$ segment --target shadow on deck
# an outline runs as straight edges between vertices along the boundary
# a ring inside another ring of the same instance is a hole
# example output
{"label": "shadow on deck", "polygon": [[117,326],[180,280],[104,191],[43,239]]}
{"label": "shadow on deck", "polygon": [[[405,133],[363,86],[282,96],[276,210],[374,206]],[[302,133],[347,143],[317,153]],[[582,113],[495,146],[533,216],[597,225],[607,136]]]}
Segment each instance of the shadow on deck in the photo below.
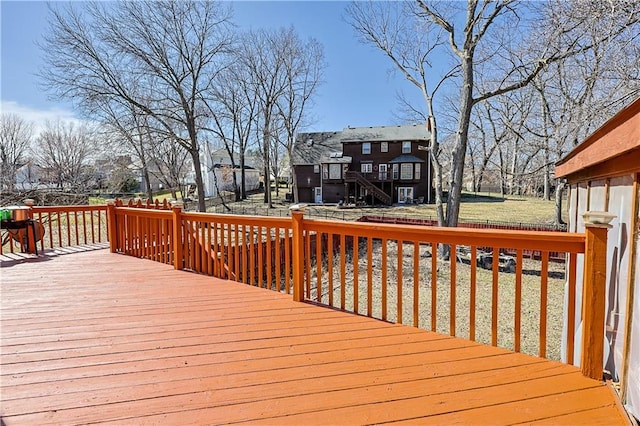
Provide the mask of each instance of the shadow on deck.
{"label": "shadow on deck", "polygon": [[243,422],[271,424],[353,424],[399,422],[449,424],[457,422],[479,424],[549,423],[560,424],[596,423],[623,424],[627,421],[614,394],[606,384],[583,377],[576,367],[451,337],[292,301],[291,296],[173,269],[169,266],[99,250],[49,257],[47,262],[16,262],[2,270],[2,369],[1,373],[2,417],[4,424],[83,424],[87,423],[140,424],[230,423]]}

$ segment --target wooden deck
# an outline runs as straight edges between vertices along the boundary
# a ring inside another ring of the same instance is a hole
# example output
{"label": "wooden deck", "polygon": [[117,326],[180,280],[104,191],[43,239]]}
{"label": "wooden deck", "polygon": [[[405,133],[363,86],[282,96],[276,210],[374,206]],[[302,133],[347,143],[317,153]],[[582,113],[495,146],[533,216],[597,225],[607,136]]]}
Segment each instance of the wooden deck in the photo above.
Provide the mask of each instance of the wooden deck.
{"label": "wooden deck", "polygon": [[224,423],[283,424],[353,424],[388,423],[450,424],[455,423],[490,424],[540,423],[545,424],[626,424],[626,418],[609,386],[582,376],[577,368],[455,338],[291,301],[291,296],[181,271],[162,264],[99,251],[3,263],[1,288],[2,362],[1,380],[2,420],[7,426],[33,424],[215,424]]}

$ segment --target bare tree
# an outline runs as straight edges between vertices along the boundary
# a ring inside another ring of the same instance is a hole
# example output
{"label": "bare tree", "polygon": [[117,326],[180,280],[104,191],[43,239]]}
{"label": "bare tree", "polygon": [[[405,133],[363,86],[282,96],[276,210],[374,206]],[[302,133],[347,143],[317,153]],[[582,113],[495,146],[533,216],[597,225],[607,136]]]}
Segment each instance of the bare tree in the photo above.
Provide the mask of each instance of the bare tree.
{"label": "bare tree", "polygon": [[150,132],[149,137],[154,140],[153,149],[149,154],[148,160],[149,170],[149,175],[154,177],[166,187],[170,189],[173,198],[177,198],[177,190],[182,194],[183,201],[186,195],[185,179],[188,174],[191,166],[189,153],[183,149],[182,145],[172,138],[162,134],[156,134]]}
{"label": "bare tree", "polygon": [[[565,2],[553,1],[541,5],[520,3],[514,0],[490,1],[468,0],[466,4],[451,2],[431,2],[417,0],[413,4],[393,9],[375,4],[353,3],[348,11],[353,26],[365,40],[383,51],[408,80],[421,89],[427,103],[428,115],[433,118],[433,90],[427,93],[425,87],[437,88],[449,77],[454,77],[458,100],[456,126],[446,211],[446,226],[457,226],[472,110],[478,103],[526,86],[541,72],[551,64],[592,48],[594,44],[584,37],[585,27],[599,16],[625,13],[624,23],[601,33],[598,39],[605,40],[611,38],[617,31],[639,20],[637,12],[623,2],[617,3],[611,2],[611,10],[597,2],[582,3],[579,13],[567,13]],[[432,70],[436,50],[452,59],[452,65],[436,72]],[[476,83],[477,74],[492,75],[493,79],[480,88]],[[437,178],[441,173],[432,141],[432,160]],[[442,187],[436,182],[436,203],[442,203],[438,196]],[[526,6],[531,8],[528,14],[520,14]],[[449,40],[446,44],[442,42],[443,35]],[[433,134],[437,128],[432,124],[431,128]],[[438,206],[439,220],[442,207]],[[434,26],[441,30],[434,31]]]}
{"label": "bare tree", "polygon": [[1,172],[0,179],[0,188],[13,192],[15,188],[15,181],[17,169],[26,161],[26,155],[32,142],[33,132],[33,126],[17,115],[3,113],[0,122],[0,168]]}
{"label": "bare tree", "polygon": [[287,59],[293,51],[298,38],[293,28],[288,29],[251,31],[244,35],[238,61],[247,69],[258,101],[260,137],[262,141],[261,148],[263,160],[265,201],[271,209],[272,205],[270,187],[270,179],[272,158],[271,147],[271,141],[274,131],[278,102],[287,89]]}
{"label": "bare tree", "polygon": [[92,156],[96,154],[97,143],[94,130],[85,125],[77,126],[72,122],[65,123],[57,120],[57,122],[47,122],[44,129],[37,138],[33,152],[33,156],[41,167],[47,171],[50,181],[56,184],[58,188],[82,192],[88,189],[87,185],[92,175],[89,165]]}
{"label": "bare tree", "polygon": [[[284,59],[286,78],[285,90],[276,105],[282,122],[284,132],[286,137],[280,139],[289,159],[293,158],[293,152],[296,135],[302,127],[308,124],[308,110],[320,84],[323,72],[326,66],[324,58],[323,46],[314,39],[304,42],[294,35],[290,42],[288,54]],[[292,163],[289,163],[290,174],[293,179],[293,186],[294,202],[298,202],[297,182]],[[279,188],[276,184],[276,193]]]}
{"label": "bare tree", "polygon": [[232,173],[232,179],[236,201],[246,198],[245,168],[246,162],[246,153],[251,141],[252,129],[256,124],[256,118],[258,111],[257,93],[250,81],[250,77],[245,68],[235,63],[219,75],[219,83],[215,85],[211,95],[211,99],[207,99],[207,106],[211,113],[211,123],[207,129],[213,133],[222,143],[230,159],[232,169],[240,168],[240,183],[237,182],[236,172]]}
{"label": "bare tree", "polygon": [[203,182],[200,160],[200,148],[199,135],[207,115],[201,101],[218,72],[226,66],[226,56],[233,40],[229,25],[230,8],[218,2],[185,2],[140,0],[135,2],[104,3],[98,2],[83,4],[82,11],[72,6],[51,10],[49,33],[45,38],[43,49],[46,66],[40,75],[54,93],[75,101],[90,114],[97,99],[117,100],[132,105],[155,121],[153,125],[177,142],[190,154],[194,169],[200,211],[205,209]]}
{"label": "bare tree", "polygon": [[152,130],[149,126],[148,119],[149,117],[133,105],[129,103],[121,104],[114,102],[108,102],[104,103],[100,103],[96,111],[100,111],[101,121],[103,124],[102,132],[105,136],[113,141],[112,151],[118,148],[123,149],[127,152],[131,152],[140,163],[146,193],[149,200],[153,200],[153,194],[149,172],[148,157],[148,152],[152,152],[153,148],[153,141],[151,137]]}

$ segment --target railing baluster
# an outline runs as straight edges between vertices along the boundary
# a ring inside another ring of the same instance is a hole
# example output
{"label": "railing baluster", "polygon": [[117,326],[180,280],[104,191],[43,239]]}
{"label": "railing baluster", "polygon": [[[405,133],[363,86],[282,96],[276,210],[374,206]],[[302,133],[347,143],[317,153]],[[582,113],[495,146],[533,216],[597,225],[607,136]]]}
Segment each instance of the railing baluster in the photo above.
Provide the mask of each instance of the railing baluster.
{"label": "railing baluster", "polygon": [[498,285],[499,263],[498,259],[499,257],[499,247],[493,247],[492,250],[492,302],[491,325],[491,343],[493,346],[497,346],[498,334]]}
{"label": "railing baluster", "polygon": [[547,329],[547,310],[548,288],[548,276],[549,254],[548,250],[542,253],[541,278],[540,303],[540,339],[539,356],[545,359],[546,355]]}
{"label": "railing baluster", "polygon": [[477,246],[471,246],[470,251],[470,299],[469,338],[472,342],[476,340],[476,306],[477,284]]}
{"label": "railing baluster", "polygon": [[263,252],[264,244],[262,236],[263,234],[263,230],[262,226],[257,226],[257,234],[258,250],[257,254],[258,260],[258,267],[257,286],[263,287]]}
{"label": "railing baluster", "polygon": [[80,240],[79,236],[80,236],[78,225],[79,220],[78,217],[78,212],[76,211],[74,211],[73,217],[74,217],[75,237],[75,239],[76,245],[80,245]]}
{"label": "railing baluster", "polygon": [[67,224],[66,222],[67,238],[67,245],[69,246],[73,245],[71,243],[71,223],[70,218],[69,211],[66,211],[66,216]]}
{"label": "railing baluster", "polygon": [[254,231],[254,227],[255,226],[251,225],[249,231],[250,256],[250,260],[249,271],[250,276],[249,283],[254,286],[256,285],[255,280],[255,276],[256,270],[255,266],[256,256],[256,248]]}
{"label": "railing baluster", "polygon": [[62,240],[62,227],[60,213],[62,212],[58,211],[60,212],[57,212],[58,238],[58,247],[63,247]]}
{"label": "railing baluster", "polygon": [[340,236],[340,275],[341,285],[340,289],[341,299],[341,304],[340,306],[342,310],[345,310],[346,288],[346,279],[345,275],[346,271],[346,262],[345,258],[346,254],[346,248],[345,250],[346,241],[345,234],[341,233]]}
{"label": "railing baluster", "polygon": [[569,260],[569,271],[568,290],[567,331],[567,339],[566,344],[567,352],[567,357],[566,361],[569,365],[574,363],[574,352],[575,332],[576,288],[577,253],[570,253]]}
{"label": "railing baluster", "polygon": [[372,315],[373,292],[372,275],[373,263],[372,259],[373,253],[373,243],[372,238],[370,235],[367,239],[367,316],[371,317]]}
{"label": "railing baluster", "polygon": [[214,248],[213,246],[214,260],[214,276],[222,278],[222,274],[220,261],[221,251],[219,241],[220,236],[218,231],[220,223],[216,221],[213,224],[213,240]]}
{"label": "railing baluster", "polygon": [[274,231],[275,233],[274,242],[275,240],[275,255],[274,259],[275,263],[275,291],[281,291],[282,282],[281,271],[281,244],[282,240],[280,236],[281,232],[280,227],[275,227]]}
{"label": "railing baluster", "polygon": [[515,299],[514,326],[514,352],[521,352],[521,320],[522,298],[522,283],[523,261],[523,249],[518,249],[516,254]]}
{"label": "railing baluster", "polygon": [[[95,244],[95,236],[94,217],[94,212],[92,211],[90,211],[90,218],[91,232],[91,236],[92,244]],[[99,211],[98,214],[99,216]]]}
{"label": "railing baluster", "polygon": [[398,277],[397,284],[397,320],[398,324],[403,324],[403,259],[403,240],[397,240],[397,273]]}
{"label": "railing baluster", "polygon": [[334,241],[332,233],[327,233],[327,252],[328,260],[327,258],[328,270],[328,304],[333,307],[334,299],[334,288],[333,281],[334,277],[333,258],[334,249],[333,242]]}
{"label": "railing baluster", "polygon": [[381,254],[382,260],[381,283],[382,288],[381,291],[382,295],[381,318],[384,322],[387,320],[387,293],[388,289],[387,274],[387,249],[388,241],[386,238],[382,240],[382,247]]}
{"label": "railing baluster", "polygon": [[316,259],[316,302],[322,302],[322,252],[321,248],[322,242],[322,234],[317,232],[316,237],[315,251]]}
{"label": "railing baluster", "polygon": [[292,265],[291,252],[292,236],[289,230],[285,229],[284,235],[285,237],[284,241],[285,257],[285,290],[287,294],[291,293],[290,283],[290,279],[292,271],[290,265]]}
{"label": "railing baluster", "polygon": [[457,257],[457,247],[454,243],[450,247],[450,255],[449,259],[450,267],[450,316],[449,314],[450,322],[450,329],[449,331],[451,336],[456,336],[456,295],[457,279],[456,275]]}
{"label": "railing baluster", "polygon": [[354,313],[359,314],[359,250],[359,237],[355,235],[353,237],[352,267],[353,275],[353,293]]}
{"label": "railing baluster", "polygon": [[231,264],[232,258],[232,233],[231,224],[227,222],[226,231],[226,250],[227,254],[225,263],[224,267],[226,272],[226,278],[231,279],[233,278],[231,274],[232,270],[232,262]]}
{"label": "railing baluster", "polygon": [[[305,265],[305,298],[311,300],[311,234],[309,231],[305,231],[304,234],[305,238],[304,251],[304,256],[306,260]],[[316,238],[319,236],[316,232]]]}
{"label": "railing baluster", "polygon": [[437,267],[438,245],[436,242],[432,242],[431,245],[431,330],[436,332],[437,326]]}
{"label": "railing baluster", "polygon": [[87,237],[86,216],[87,212],[83,210],[82,212],[83,224],[84,243],[86,246],[88,239],[87,241]]}
{"label": "railing baluster", "polygon": [[240,281],[239,277],[240,275],[240,248],[239,229],[239,225],[235,223],[234,228],[234,257],[235,255],[234,261],[234,265],[235,277],[236,281]]}
{"label": "railing baluster", "polygon": [[420,255],[419,250],[420,247],[419,242],[414,242],[413,263],[413,327],[419,327],[419,287],[420,283],[419,278]]}

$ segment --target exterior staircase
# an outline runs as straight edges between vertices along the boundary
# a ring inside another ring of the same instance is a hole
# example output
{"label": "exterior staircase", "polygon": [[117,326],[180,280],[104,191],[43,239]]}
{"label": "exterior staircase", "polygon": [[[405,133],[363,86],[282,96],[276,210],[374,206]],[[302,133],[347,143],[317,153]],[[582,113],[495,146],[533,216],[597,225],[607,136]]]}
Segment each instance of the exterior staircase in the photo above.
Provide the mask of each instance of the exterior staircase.
{"label": "exterior staircase", "polygon": [[356,171],[347,171],[345,174],[345,181],[350,182],[356,182],[364,187],[376,198],[385,204],[389,206],[392,202],[392,197],[363,176],[362,174]]}

